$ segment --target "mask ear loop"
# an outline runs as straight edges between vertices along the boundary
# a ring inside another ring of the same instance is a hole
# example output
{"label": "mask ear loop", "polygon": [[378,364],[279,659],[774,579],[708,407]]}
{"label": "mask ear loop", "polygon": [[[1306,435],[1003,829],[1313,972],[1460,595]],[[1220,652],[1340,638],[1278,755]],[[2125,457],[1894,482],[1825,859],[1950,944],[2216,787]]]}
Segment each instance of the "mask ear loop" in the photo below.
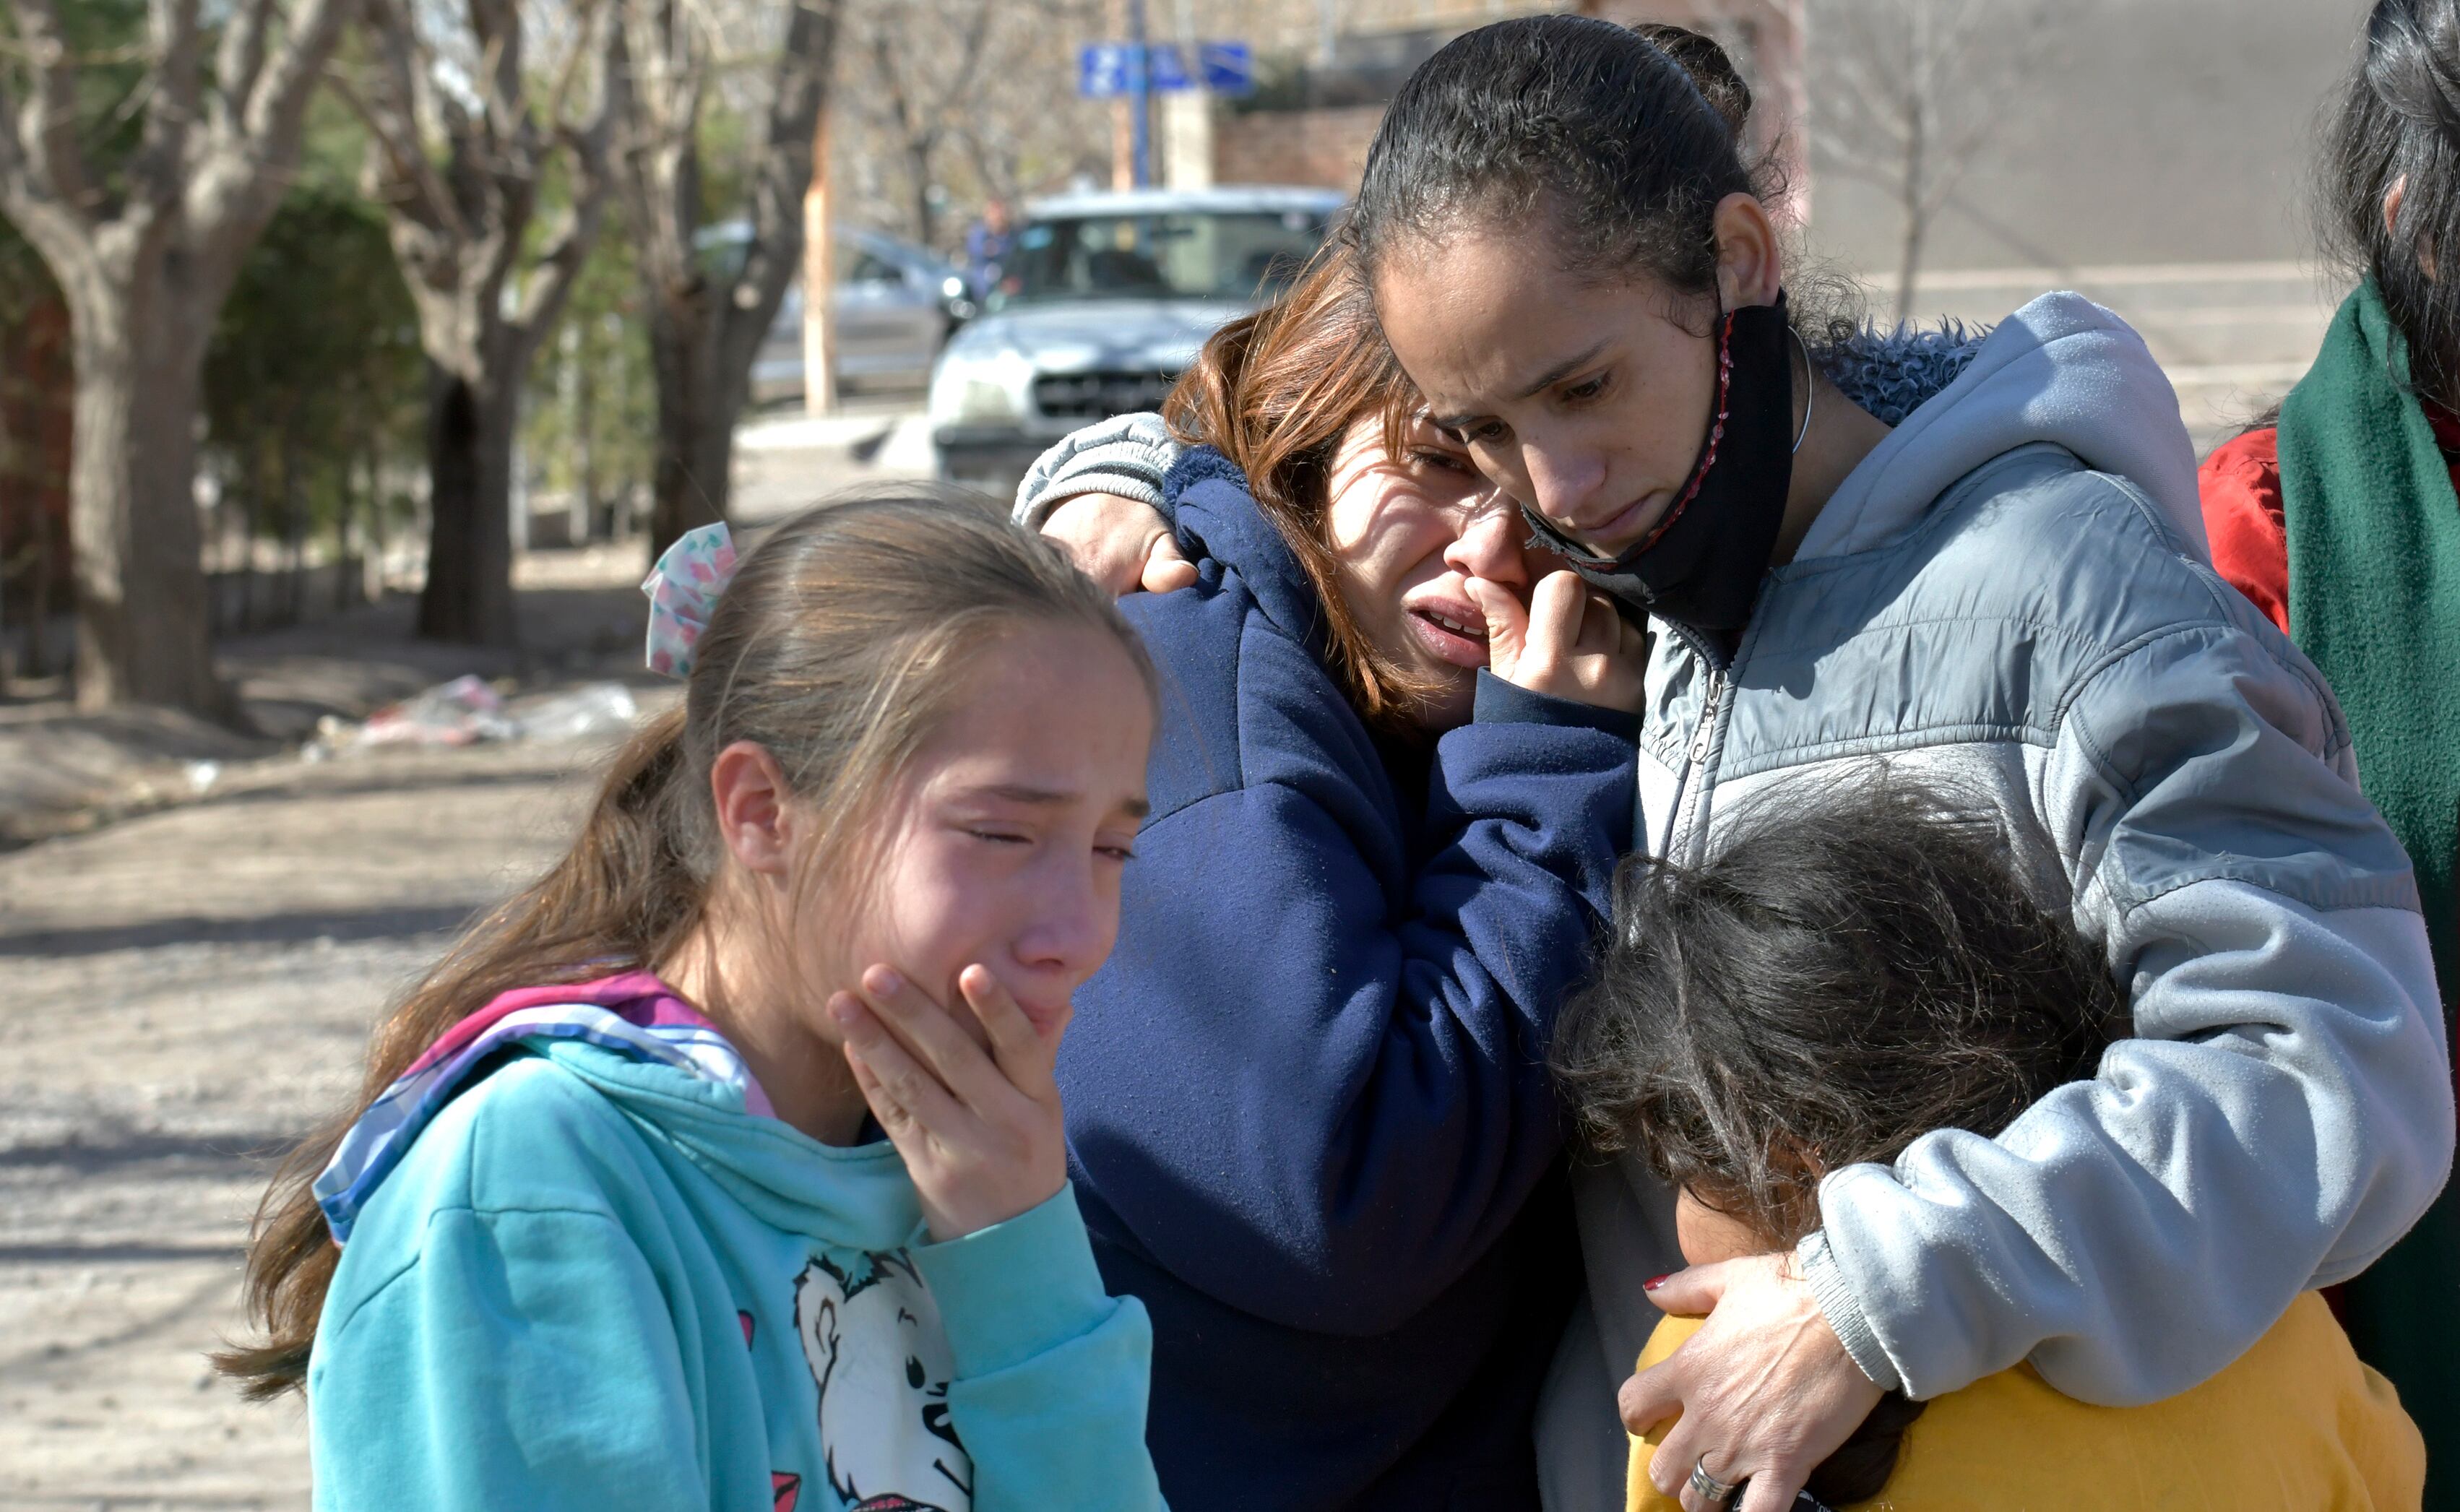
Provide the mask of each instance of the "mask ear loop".
{"label": "mask ear loop", "polygon": [[[1524,507],[1523,512],[1533,530],[1523,548],[1543,548],[1593,566],[1607,566],[1647,551],[1675,522],[1698,490],[1716,458],[1728,417],[1727,408],[1731,371],[1730,340],[1734,310],[1721,311],[1716,405],[1705,452],[1681,496],[1667,515],[1644,541],[1615,559],[1594,557]],[[1803,337],[1789,322],[1787,331],[1801,353],[1805,375],[1805,414],[1789,454],[1796,456],[1807,435],[1815,399],[1815,369]]]}
{"label": "mask ear loop", "polygon": [[1801,353],[1804,367],[1806,399],[1804,416],[1791,450],[1792,454],[1798,455],[1799,449],[1807,436],[1816,394],[1815,371],[1808,351],[1807,344],[1798,331],[1789,324],[1788,330]]}

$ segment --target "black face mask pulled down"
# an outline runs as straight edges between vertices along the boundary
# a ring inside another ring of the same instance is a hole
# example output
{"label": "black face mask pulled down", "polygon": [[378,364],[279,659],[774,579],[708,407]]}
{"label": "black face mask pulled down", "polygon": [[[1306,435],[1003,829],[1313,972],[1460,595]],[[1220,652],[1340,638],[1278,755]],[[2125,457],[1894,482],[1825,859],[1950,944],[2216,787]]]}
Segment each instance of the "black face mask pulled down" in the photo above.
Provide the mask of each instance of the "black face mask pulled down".
{"label": "black face mask pulled down", "polygon": [[1771,561],[1783,518],[1792,460],[1792,356],[1784,295],[1771,306],[1743,307],[1721,317],[1717,390],[1708,430],[1691,476],[1665,517],[1642,542],[1614,558],[1599,558],[1523,505],[1538,544],[1563,554],[1577,574],[1627,607],[1704,634],[1728,648],[1747,622]]}

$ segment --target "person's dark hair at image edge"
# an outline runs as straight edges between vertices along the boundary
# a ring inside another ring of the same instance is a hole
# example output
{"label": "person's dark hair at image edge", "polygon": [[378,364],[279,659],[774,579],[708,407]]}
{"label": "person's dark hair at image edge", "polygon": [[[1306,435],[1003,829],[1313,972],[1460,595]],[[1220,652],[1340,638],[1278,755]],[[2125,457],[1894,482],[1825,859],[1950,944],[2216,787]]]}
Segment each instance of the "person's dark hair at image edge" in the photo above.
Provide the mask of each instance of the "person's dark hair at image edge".
{"label": "person's dark hair at image edge", "polygon": [[[2372,278],[2408,350],[2410,379],[2419,394],[2447,409],[2460,409],[2460,278],[2438,278],[2438,248],[2460,248],[2460,0],[2380,0],[2367,19],[2362,53],[2328,125],[2317,184],[2320,227],[2325,245],[2348,272]],[[2401,195],[2396,213],[2386,215],[2386,201],[2396,187]]]}

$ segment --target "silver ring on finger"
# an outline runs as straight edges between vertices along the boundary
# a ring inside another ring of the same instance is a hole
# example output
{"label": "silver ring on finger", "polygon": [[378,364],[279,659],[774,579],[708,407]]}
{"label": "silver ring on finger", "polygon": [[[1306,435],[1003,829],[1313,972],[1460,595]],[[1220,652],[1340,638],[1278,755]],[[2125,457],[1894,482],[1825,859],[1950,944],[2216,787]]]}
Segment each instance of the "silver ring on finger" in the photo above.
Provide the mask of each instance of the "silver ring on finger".
{"label": "silver ring on finger", "polygon": [[1712,1504],[1722,1504],[1730,1499],[1738,1488],[1738,1483],[1728,1483],[1717,1479],[1707,1471],[1705,1453],[1696,1459],[1689,1473],[1688,1481],[1689,1487]]}

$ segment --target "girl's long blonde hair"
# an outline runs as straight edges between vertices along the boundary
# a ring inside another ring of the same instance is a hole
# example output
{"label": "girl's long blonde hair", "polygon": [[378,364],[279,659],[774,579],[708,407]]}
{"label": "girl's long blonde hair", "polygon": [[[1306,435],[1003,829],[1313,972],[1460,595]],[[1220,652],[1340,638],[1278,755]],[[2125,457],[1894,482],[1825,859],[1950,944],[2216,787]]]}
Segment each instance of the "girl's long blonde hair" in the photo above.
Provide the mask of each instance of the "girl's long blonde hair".
{"label": "girl's long blonde hair", "polygon": [[968,667],[998,637],[1025,627],[1081,626],[1111,635],[1155,687],[1151,662],[1111,598],[1040,538],[996,519],[984,499],[921,486],[816,506],[780,525],[745,557],[699,641],[682,706],[654,718],[613,759],[573,847],[547,873],[474,926],[377,1027],[357,1097],[288,1156],[260,1206],[247,1257],[244,1305],[265,1337],[214,1357],[255,1398],[303,1386],[324,1300],[340,1255],[309,1187],[346,1132],[394,1079],[454,1024],[505,990],[656,968],[700,924],[722,852],[709,783],[712,758],[737,740],[759,743],[779,762],[796,797],[821,817],[818,854],[842,846],[865,817],[878,812],[901,768],[968,689]]}

